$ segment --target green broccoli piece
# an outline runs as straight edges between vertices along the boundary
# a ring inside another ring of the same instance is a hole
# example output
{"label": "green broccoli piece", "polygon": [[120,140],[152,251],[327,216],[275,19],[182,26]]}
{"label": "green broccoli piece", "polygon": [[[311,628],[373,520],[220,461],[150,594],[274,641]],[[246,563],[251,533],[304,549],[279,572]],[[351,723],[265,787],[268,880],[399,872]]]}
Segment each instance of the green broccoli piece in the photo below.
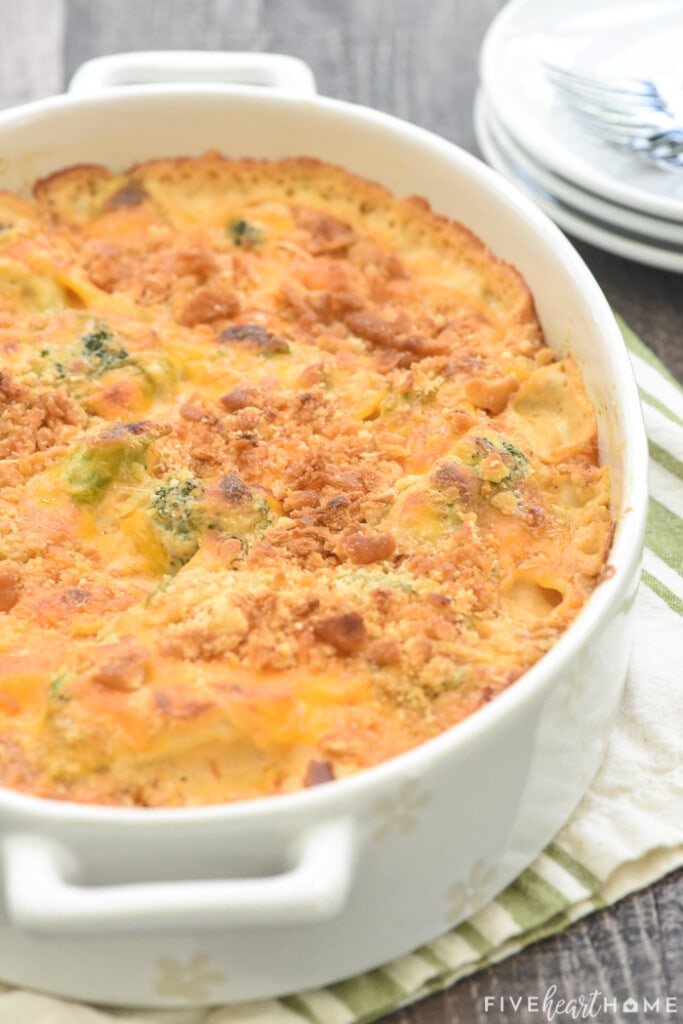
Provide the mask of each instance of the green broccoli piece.
{"label": "green broccoli piece", "polygon": [[64,475],[67,493],[72,500],[79,504],[94,504],[101,500],[111,483],[116,479],[126,479],[134,477],[137,468],[144,467],[147,449],[152,442],[168,431],[152,422],[142,421],[134,423],[118,423],[104,430],[80,444],[70,454],[65,462]]}
{"label": "green broccoli piece", "polygon": [[510,441],[503,438],[499,443],[505,454],[501,453],[503,460],[510,469],[510,480],[515,481],[523,478],[527,473],[529,469],[529,460],[525,453]]}
{"label": "green broccoli piece", "polygon": [[225,536],[238,539],[244,553],[249,550],[254,539],[262,534],[271,523],[270,508],[265,500],[252,492],[235,473],[229,473],[216,483],[206,487],[193,477],[182,479],[173,476],[157,487],[152,497],[149,514],[153,528],[168,557],[170,571],[176,572],[191,559],[199,547],[202,535],[215,531]]}
{"label": "green broccoli piece", "polygon": [[180,480],[176,478],[170,478],[167,483],[160,485],[154,492],[152,503],[152,507],[155,518],[162,528],[186,537],[196,530],[198,524],[196,502],[201,493],[201,488],[198,482],[193,479]]}
{"label": "green broccoli piece", "polygon": [[229,237],[235,246],[251,250],[263,242],[263,232],[260,228],[241,217],[235,217],[226,226],[226,231]]}
{"label": "green broccoli piece", "polygon": [[202,510],[199,503],[203,493],[202,485],[193,478],[182,480],[172,476],[164,483],[159,485],[153,494],[150,512],[152,520],[162,544],[168,554],[171,570],[177,571],[192,558],[199,546],[199,538],[203,520]]}
{"label": "green broccoli piece", "polygon": [[80,343],[83,357],[88,365],[88,376],[98,377],[126,363],[130,359],[128,351],[117,342],[113,333],[105,326],[99,326],[81,336]]}
{"label": "green broccoli piece", "polygon": [[101,325],[88,330],[80,337],[77,342],[67,347],[41,349],[39,354],[41,362],[35,366],[35,370],[41,378],[47,374],[53,377],[56,382],[65,382],[72,393],[82,392],[84,376],[91,379],[100,377],[112,370],[127,364],[136,365],[125,348],[117,342],[113,333],[108,327]]}
{"label": "green broccoli piece", "polygon": [[479,437],[475,438],[476,450],[471,465],[479,466],[488,455],[495,454],[501,459],[507,471],[504,478],[500,480],[498,485],[507,487],[524,479],[530,469],[529,458],[514,443],[498,435],[493,437]]}

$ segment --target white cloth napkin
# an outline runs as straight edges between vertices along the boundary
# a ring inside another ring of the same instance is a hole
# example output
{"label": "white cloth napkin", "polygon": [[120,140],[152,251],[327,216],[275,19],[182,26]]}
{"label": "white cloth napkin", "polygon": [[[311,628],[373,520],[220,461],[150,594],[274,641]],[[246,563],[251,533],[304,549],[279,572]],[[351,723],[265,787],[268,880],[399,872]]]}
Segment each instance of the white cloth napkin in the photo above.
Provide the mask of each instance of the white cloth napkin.
{"label": "white cloth napkin", "polygon": [[[281,999],[205,1010],[133,1011],[99,1009],[0,985],[0,1024],[325,1024],[364,1024],[437,990],[546,936],[561,931],[577,919],[655,881],[683,863],[683,607],[683,390],[625,325],[621,325],[640,389],[650,446],[650,504],[643,575],[637,598],[635,644],[623,702],[600,770],[584,800],[551,845],[494,901],[461,925],[413,953],[380,969],[323,989]],[[465,904],[478,882],[474,876],[460,894]]]}

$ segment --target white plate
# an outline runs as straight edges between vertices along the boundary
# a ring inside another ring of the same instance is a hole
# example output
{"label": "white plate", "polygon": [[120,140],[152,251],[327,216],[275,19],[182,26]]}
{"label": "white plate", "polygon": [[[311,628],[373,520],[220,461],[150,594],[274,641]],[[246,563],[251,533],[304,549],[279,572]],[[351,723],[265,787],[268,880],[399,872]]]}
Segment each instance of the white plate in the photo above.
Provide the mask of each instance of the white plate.
{"label": "white plate", "polygon": [[489,116],[486,98],[481,91],[475,100],[475,129],[479,145],[488,163],[500,173],[511,181],[529,198],[545,212],[564,230],[572,235],[609,252],[642,263],[660,268],[683,273],[683,247],[669,246],[662,243],[655,243],[634,233],[619,232],[612,226],[596,218],[588,217],[557,198],[526,173],[500,143]]}
{"label": "white plate", "polygon": [[683,3],[679,0],[572,0],[511,0],[490,26],[481,51],[480,68],[485,94],[496,115],[508,131],[537,161],[581,187],[636,210],[683,223],[683,172],[663,170],[626,150],[604,143],[585,132],[544,75],[544,62],[588,72],[597,70],[607,75],[657,77],[671,84],[672,91],[680,95],[683,82],[680,54],[683,37]]}
{"label": "white plate", "polygon": [[637,234],[657,245],[663,243],[683,247],[683,223],[638,212],[625,206],[614,203],[594,193],[581,188],[551,171],[544,165],[535,160],[509,133],[494,113],[491,104],[486,104],[486,115],[490,129],[499,147],[512,162],[537,185],[565,204],[591,218],[600,220],[622,232],[626,231]]}

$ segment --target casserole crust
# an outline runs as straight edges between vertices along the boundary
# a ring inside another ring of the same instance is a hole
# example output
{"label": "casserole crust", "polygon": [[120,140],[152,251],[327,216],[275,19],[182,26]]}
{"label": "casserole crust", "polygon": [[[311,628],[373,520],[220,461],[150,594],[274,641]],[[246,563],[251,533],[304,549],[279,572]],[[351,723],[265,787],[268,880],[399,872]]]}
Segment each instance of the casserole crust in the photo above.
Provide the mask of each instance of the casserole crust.
{"label": "casserole crust", "polygon": [[120,176],[98,166],[72,167],[36,184],[32,201],[0,197],[0,783],[42,796],[88,802],[170,806],[246,799],[328,782],[397,755],[457,723],[507,687],[548,650],[577,614],[604,572],[612,535],[607,468],[599,466],[595,415],[573,360],[546,347],[528,288],[514,269],[498,260],[464,227],[439,217],[419,198],[401,199],[338,168],[305,159],[274,162],[234,161],[209,153],[202,158],[150,161]]}

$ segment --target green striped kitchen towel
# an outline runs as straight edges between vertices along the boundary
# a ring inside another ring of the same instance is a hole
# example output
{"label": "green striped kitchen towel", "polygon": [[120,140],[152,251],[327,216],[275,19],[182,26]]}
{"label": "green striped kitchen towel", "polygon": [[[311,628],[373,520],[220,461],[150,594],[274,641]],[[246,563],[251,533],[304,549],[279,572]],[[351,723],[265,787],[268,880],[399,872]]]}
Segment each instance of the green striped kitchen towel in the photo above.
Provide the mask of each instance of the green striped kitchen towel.
{"label": "green striped kitchen towel", "polygon": [[[637,598],[635,646],[622,705],[601,770],[578,809],[550,846],[492,903],[440,938],[385,967],[328,987],[283,999],[200,1011],[107,1011],[0,986],[0,1024],[247,1024],[365,1024],[503,958],[646,885],[683,864],[683,768],[679,751],[683,729],[683,693],[679,685],[679,660],[683,603],[683,390],[646,347],[622,324],[641,394],[650,448],[650,506],[642,581]],[[465,907],[478,887],[475,874],[459,894]]]}

